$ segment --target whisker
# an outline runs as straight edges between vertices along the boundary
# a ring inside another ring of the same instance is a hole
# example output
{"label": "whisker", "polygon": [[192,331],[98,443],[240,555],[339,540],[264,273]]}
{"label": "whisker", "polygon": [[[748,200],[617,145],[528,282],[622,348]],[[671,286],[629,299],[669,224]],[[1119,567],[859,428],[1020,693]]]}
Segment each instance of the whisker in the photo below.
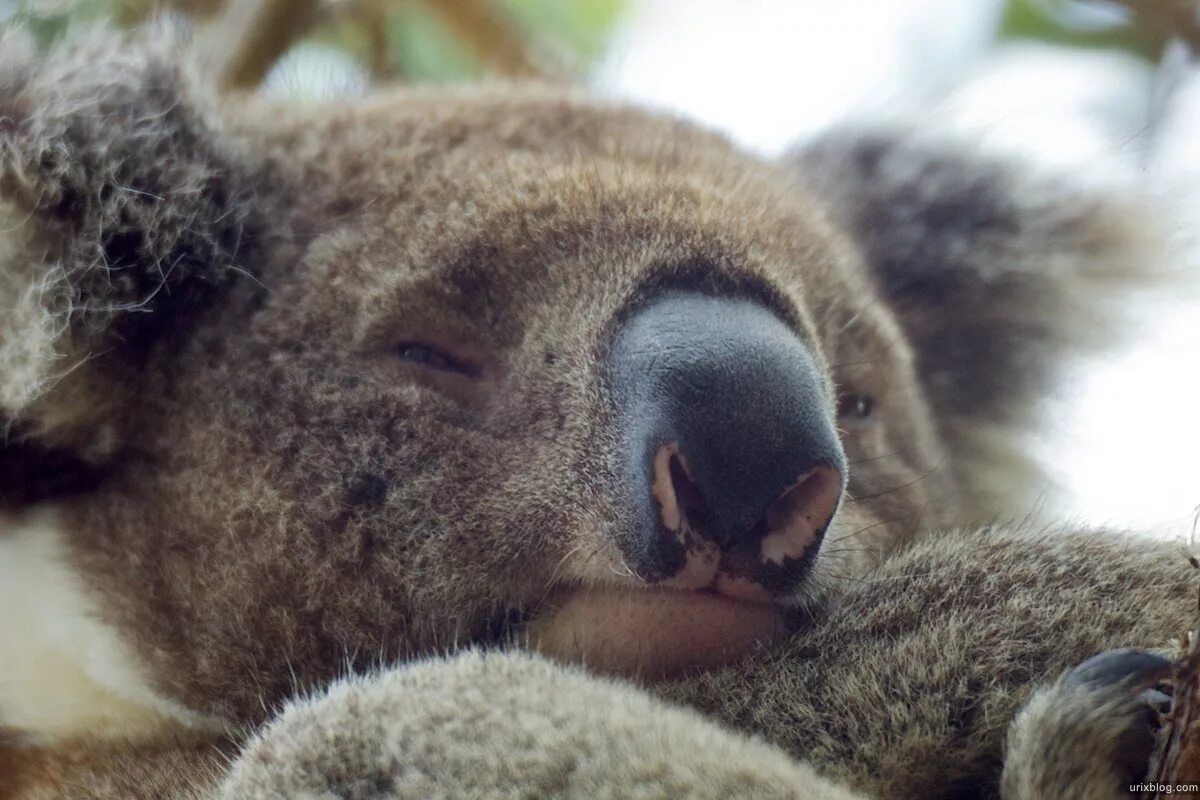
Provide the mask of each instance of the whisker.
{"label": "whisker", "polygon": [[845,361],[830,365],[830,370],[836,370],[845,367],[865,365],[872,365],[884,363],[882,359],[861,359],[863,360]]}
{"label": "whisker", "polygon": [[902,455],[903,451],[894,451],[892,452],[847,462],[847,466],[851,467],[873,462],[889,458],[898,457]]}
{"label": "whisker", "polygon": [[885,495],[911,487],[919,483],[929,477],[943,466],[939,463],[914,479],[903,484],[884,490],[870,494],[857,497],[853,497],[847,496],[846,502],[859,502],[880,497]]}
{"label": "whisker", "polygon": [[883,525],[894,523],[900,521],[898,517],[893,519],[883,520],[875,522],[857,529],[849,533],[843,534],[835,538],[831,538],[829,541],[830,544],[835,544],[859,535],[865,532]]}
{"label": "whisker", "polygon": [[842,553],[868,552],[878,555],[883,553],[883,549],[875,547],[836,547],[821,551],[823,555],[830,555]]}

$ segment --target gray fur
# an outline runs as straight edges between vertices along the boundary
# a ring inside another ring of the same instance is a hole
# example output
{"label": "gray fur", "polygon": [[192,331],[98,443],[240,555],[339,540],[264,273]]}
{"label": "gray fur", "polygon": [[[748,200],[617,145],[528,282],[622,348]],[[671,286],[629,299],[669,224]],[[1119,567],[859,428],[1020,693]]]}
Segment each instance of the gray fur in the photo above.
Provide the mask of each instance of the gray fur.
{"label": "gray fur", "polygon": [[6,268],[0,287],[6,313],[5,334],[0,340],[0,364],[7,379],[0,383],[0,421],[13,437],[36,432],[45,440],[65,443],[93,458],[113,448],[111,420],[98,420],[104,410],[60,404],[35,410],[55,383],[66,380],[64,391],[104,393],[106,404],[118,405],[137,378],[105,355],[115,347],[146,348],[166,328],[201,304],[204,295],[256,261],[253,250],[262,227],[251,199],[255,181],[250,170],[222,140],[208,99],[178,55],[184,42],[164,29],[142,37],[137,46],[113,48],[110,37],[99,32],[78,38],[72,59],[39,59],[31,39],[19,29],[9,29],[0,38],[0,215],[6,226]]}

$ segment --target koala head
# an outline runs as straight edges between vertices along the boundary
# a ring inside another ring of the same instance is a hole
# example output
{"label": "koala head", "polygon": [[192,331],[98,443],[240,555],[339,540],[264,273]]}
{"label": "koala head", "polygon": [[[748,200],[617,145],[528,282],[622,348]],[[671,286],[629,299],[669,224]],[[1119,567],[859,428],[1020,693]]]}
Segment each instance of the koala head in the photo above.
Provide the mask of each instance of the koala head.
{"label": "koala head", "polygon": [[[802,620],[804,606],[915,533],[997,514],[980,492],[981,430],[1009,432],[1072,323],[1059,306],[1077,265],[1056,261],[1062,231],[1095,240],[1086,262],[1101,271],[1127,224],[1100,226],[1011,200],[1003,170],[964,183],[952,160],[867,139],[815,149],[789,162],[764,162],[685,122],[548,88],[510,87],[396,91],[365,100],[286,108],[247,98],[211,103],[166,42],[83,41],[64,54],[44,58],[13,33],[0,44],[0,396],[2,500],[10,527],[32,514],[52,514],[64,562],[155,693],[203,715],[253,721],[279,699],[354,667],[477,643],[518,641],[619,674],[664,674],[726,662]],[[933,190],[908,166],[941,163]]]}

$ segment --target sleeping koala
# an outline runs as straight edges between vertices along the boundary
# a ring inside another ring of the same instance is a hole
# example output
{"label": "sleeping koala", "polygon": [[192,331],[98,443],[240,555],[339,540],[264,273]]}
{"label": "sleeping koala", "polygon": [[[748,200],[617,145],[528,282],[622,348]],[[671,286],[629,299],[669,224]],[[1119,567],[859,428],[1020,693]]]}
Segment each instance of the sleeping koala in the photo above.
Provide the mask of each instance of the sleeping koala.
{"label": "sleeping koala", "polygon": [[1037,529],[1019,523],[1044,487],[1020,442],[1070,350],[1096,344],[1114,291],[1155,274],[1162,258],[1155,233],[1134,208],[916,135],[844,131],[782,162],[763,162],[684,122],[542,86],[397,91],[361,101],[289,107],[250,97],[211,102],[166,35],[88,36],[48,57],[11,30],[0,42],[0,422],[0,796],[18,798],[537,797],[1118,798],[1145,773],[1154,733],[1150,702],[1166,661],[1138,647],[1165,646],[1192,622],[1195,577],[1173,547],[1107,532]]}

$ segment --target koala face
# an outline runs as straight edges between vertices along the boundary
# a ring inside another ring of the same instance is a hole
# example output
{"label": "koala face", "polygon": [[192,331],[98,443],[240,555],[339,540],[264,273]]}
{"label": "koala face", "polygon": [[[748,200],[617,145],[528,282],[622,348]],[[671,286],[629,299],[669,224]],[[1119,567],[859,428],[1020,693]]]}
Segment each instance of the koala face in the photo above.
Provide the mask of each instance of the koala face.
{"label": "koala face", "polygon": [[[137,57],[90,52],[47,63],[11,55],[0,103],[7,119],[0,191],[26,222],[5,244],[6,300],[27,319],[0,353],[27,376],[5,388],[10,442],[1,453],[13,517],[51,507],[65,544],[65,560],[157,693],[191,710],[224,718],[259,719],[272,702],[352,668],[479,643],[517,642],[606,671],[652,677],[727,662],[802,622],[804,606],[915,533],[974,513],[944,448],[904,318],[855,243],[785,165],[760,161],[683,122],[546,89],[516,87],[391,93],[358,103],[281,109],[252,101],[208,111],[167,50],[148,47]],[[38,333],[72,369],[29,350]]]}
{"label": "koala face", "polygon": [[[773,170],[680,123],[539,92],[501,96],[401,97],[290,120],[270,154],[286,163],[278,180],[299,205],[281,236],[303,238],[229,286],[147,353],[119,437],[122,452],[97,487],[66,504],[67,528],[88,539],[85,569],[122,631],[131,631],[189,704],[243,716],[292,685],[326,679],[352,658],[408,657],[529,630],[544,649],[621,672],[667,672],[735,657],[783,623],[782,609],[810,597],[853,551],[833,543],[818,557],[821,535],[866,551],[923,520],[881,510],[886,501],[921,510],[927,474],[937,455],[903,337],[873,294],[853,253],[808,201]],[[771,522],[782,532],[772,562],[763,528]],[[691,343],[703,350],[690,367],[672,359]],[[774,507],[798,482],[799,505],[797,510]],[[663,367],[657,383],[632,385],[655,367]],[[661,448],[675,448],[675,464],[656,464]],[[280,685],[245,684],[250,671]],[[852,498],[881,491],[880,503]]]}

